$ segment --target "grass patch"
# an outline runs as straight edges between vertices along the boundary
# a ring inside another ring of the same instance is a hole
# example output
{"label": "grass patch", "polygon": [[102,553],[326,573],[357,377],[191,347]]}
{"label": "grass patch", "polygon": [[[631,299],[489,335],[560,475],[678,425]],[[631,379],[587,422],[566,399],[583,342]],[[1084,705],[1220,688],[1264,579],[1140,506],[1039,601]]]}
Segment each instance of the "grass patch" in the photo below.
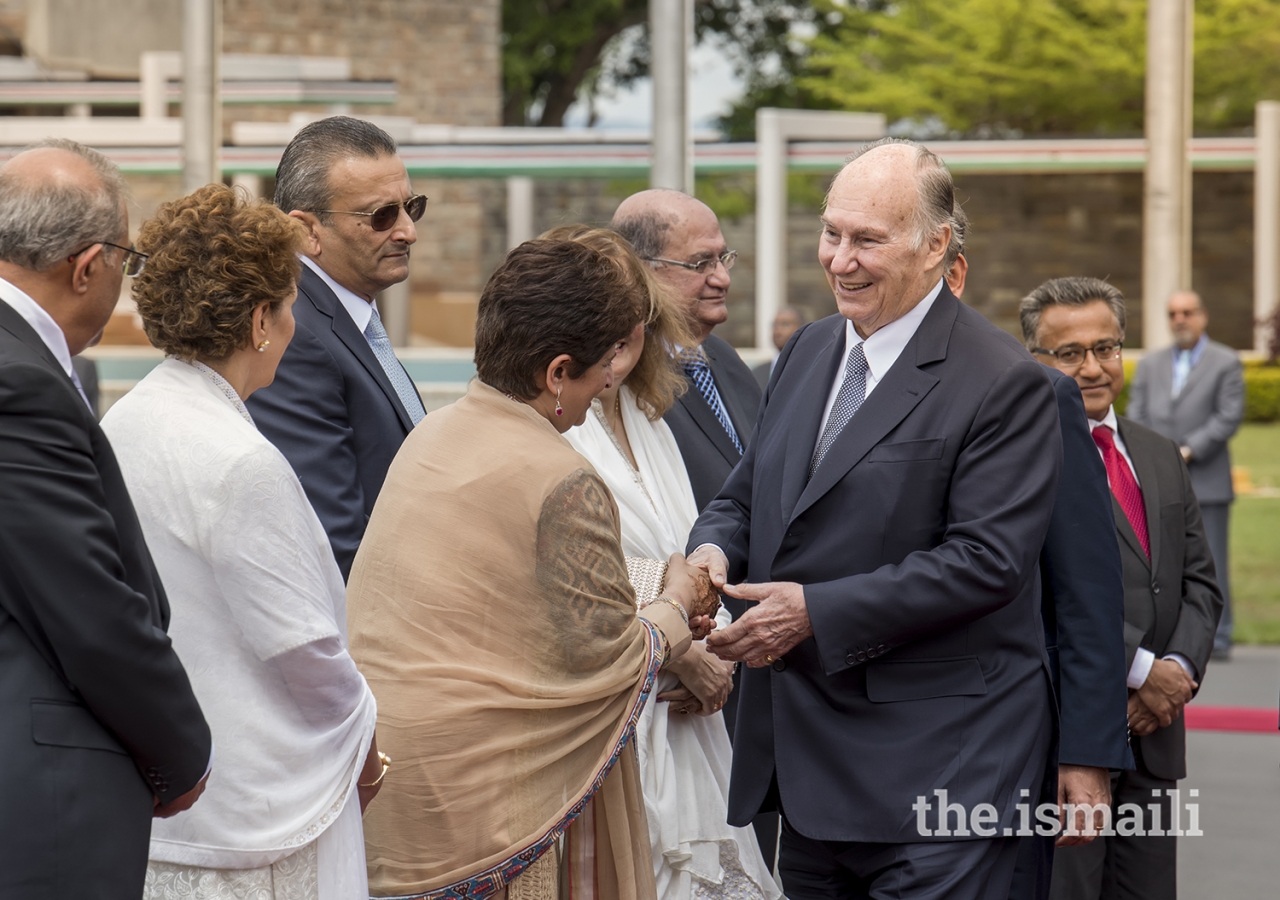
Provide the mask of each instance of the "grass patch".
{"label": "grass patch", "polygon": [[[1242,643],[1265,644],[1280,644],[1280,497],[1240,496],[1233,505],[1230,540],[1233,603],[1235,618],[1235,640]],[[1252,484],[1258,488],[1280,489],[1280,424],[1244,424],[1232,442],[1233,465],[1248,467]]]}

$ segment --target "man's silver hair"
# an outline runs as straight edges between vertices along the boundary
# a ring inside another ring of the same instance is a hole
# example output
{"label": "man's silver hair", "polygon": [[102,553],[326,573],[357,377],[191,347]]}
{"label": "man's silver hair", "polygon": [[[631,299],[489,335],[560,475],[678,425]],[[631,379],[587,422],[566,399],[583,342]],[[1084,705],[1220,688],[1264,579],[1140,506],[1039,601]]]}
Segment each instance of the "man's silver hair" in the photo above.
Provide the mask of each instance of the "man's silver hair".
{"label": "man's silver hair", "polygon": [[953,213],[955,193],[952,177],[942,160],[919,142],[899,138],[884,138],[875,142],[864,145],[847,158],[840,172],[869,152],[883,146],[902,145],[914,148],[916,152],[916,167],[918,198],[913,217],[913,246],[917,251],[945,226],[951,226],[953,240],[957,228]]}
{"label": "man's silver hair", "polygon": [[1043,282],[1020,302],[1020,321],[1025,346],[1029,349],[1035,348],[1038,329],[1044,308],[1056,305],[1079,307],[1098,301],[1105,302],[1111,310],[1117,321],[1122,341],[1126,330],[1126,314],[1124,297],[1120,290],[1106,281],[1090,277],[1061,277]]}
{"label": "man's silver hair", "polygon": [[79,251],[95,243],[118,240],[126,228],[127,216],[124,205],[126,185],[118,167],[98,151],[66,139],[47,139],[24,149],[57,148],[73,153],[89,163],[98,176],[99,184],[76,184],[17,177],[0,170],[0,260],[34,271],[45,271]]}
{"label": "man's silver hair", "polygon": [[966,237],[969,227],[969,220],[958,200],[953,205],[953,224],[950,241],[944,260],[944,274],[949,274],[960,255],[964,253]]}

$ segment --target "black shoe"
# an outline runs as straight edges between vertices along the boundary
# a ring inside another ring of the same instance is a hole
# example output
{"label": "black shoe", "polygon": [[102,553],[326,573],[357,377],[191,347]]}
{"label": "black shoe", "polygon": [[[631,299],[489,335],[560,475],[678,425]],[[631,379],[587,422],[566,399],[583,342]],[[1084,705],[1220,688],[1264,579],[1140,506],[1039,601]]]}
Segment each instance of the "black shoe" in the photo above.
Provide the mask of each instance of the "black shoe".
{"label": "black shoe", "polygon": [[1231,657],[1231,645],[1214,646],[1210,658],[1214,661],[1222,662],[1229,661]]}

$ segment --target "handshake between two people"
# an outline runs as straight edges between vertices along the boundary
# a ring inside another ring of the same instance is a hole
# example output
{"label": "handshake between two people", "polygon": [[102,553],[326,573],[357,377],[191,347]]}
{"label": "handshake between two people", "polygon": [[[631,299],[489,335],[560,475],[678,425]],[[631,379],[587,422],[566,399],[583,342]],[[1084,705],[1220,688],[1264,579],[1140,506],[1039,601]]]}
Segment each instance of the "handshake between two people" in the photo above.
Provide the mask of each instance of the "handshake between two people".
{"label": "handshake between two people", "polygon": [[771,665],[813,633],[801,584],[785,582],[727,585],[728,560],[720,549],[712,545],[702,545],[686,559],[678,554],[672,556],[668,570],[666,594],[684,605],[685,601],[675,594],[685,578],[710,586],[712,595],[722,592],[727,596],[754,604],[746,613],[723,629],[715,630],[713,606],[707,614],[704,607],[694,609],[686,605],[695,640],[705,639],[705,644],[697,644],[683,657],[667,667],[681,679],[681,687],[659,695],[658,700],[672,703],[672,711],[708,715],[720,710],[732,687],[731,678],[735,662],[755,668]]}

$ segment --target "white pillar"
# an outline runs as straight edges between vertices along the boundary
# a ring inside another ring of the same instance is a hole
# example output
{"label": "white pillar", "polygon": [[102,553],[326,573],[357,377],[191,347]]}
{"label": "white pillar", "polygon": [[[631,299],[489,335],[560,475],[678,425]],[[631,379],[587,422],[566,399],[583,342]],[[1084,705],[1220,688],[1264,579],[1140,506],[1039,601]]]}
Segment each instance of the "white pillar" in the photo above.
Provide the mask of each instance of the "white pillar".
{"label": "white pillar", "polygon": [[1260,353],[1267,354],[1271,329],[1260,324],[1275,312],[1280,294],[1280,101],[1263,101],[1256,104],[1254,191],[1254,349]]}
{"label": "white pillar", "polygon": [[650,186],[692,192],[692,185],[689,181],[688,96],[688,18],[686,0],[650,0],[651,71],[653,94],[653,123],[652,132]]}
{"label": "white pillar", "polygon": [[239,172],[232,175],[231,184],[233,188],[243,190],[251,200],[261,199],[263,192],[263,176],[253,173]]}
{"label": "white pillar", "polygon": [[1149,0],[1148,15],[1145,130],[1148,150],[1144,187],[1143,256],[1143,348],[1150,350],[1166,346],[1171,339],[1166,312],[1169,295],[1179,290],[1190,289],[1190,202],[1187,145],[1190,111],[1187,92],[1189,57],[1187,44],[1190,28],[1191,0]]}
{"label": "white pillar", "polygon": [[145,119],[162,119],[168,116],[168,100],[167,91],[172,55],[164,52],[150,51],[140,54],[140,116]]}
{"label": "white pillar", "polygon": [[388,287],[378,297],[379,314],[393,347],[404,347],[408,345],[410,336],[411,296],[410,278],[402,282]]}
{"label": "white pillar", "polygon": [[509,249],[535,237],[535,218],[534,183],[532,178],[521,176],[507,177],[507,245]]}
{"label": "white pillar", "polygon": [[755,322],[756,345],[759,350],[773,351],[772,322],[778,310],[784,305],[786,291],[787,166],[787,142],[779,109],[761,108],[756,112],[756,289]]}
{"label": "white pillar", "polygon": [[221,178],[217,152],[221,142],[218,59],[220,55],[220,3],[216,0],[183,0],[183,135],[184,189],[189,192]]}

